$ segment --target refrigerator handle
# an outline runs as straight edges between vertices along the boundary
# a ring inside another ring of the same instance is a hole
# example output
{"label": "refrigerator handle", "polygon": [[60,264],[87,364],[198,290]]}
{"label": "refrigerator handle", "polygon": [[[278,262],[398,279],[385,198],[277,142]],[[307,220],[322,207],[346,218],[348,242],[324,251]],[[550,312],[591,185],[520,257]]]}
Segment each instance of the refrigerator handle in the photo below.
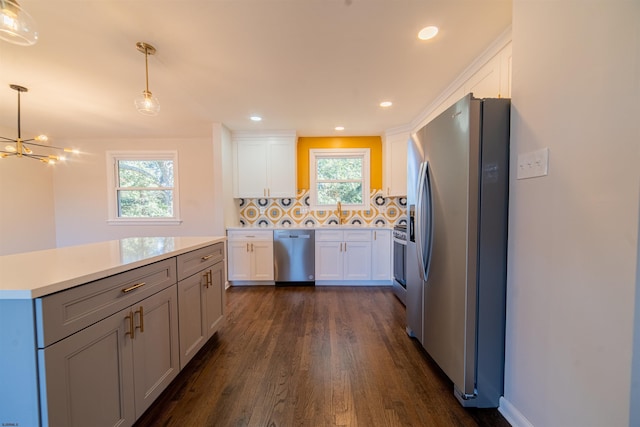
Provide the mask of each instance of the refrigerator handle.
{"label": "refrigerator handle", "polygon": [[426,218],[423,216],[426,220],[424,226],[425,236],[425,243],[421,250],[423,253],[424,280],[426,281],[428,277],[431,260],[433,237],[433,206],[431,182],[431,170],[430,165],[427,161],[425,164],[424,179],[424,193],[425,199],[422,208],[425,209]]}
{"label": "refrigerator handle", "polygon": [[422,222],[423,216],[423,197],[425,189],[425,174],[428,162],[425,162],[420,164],[418,179],[417,197],[415,215],[415,237],[417,252],[418,264],[420,276],[423,281],[426,281],[425,272],[425,267],[423,249],[423,226]]}

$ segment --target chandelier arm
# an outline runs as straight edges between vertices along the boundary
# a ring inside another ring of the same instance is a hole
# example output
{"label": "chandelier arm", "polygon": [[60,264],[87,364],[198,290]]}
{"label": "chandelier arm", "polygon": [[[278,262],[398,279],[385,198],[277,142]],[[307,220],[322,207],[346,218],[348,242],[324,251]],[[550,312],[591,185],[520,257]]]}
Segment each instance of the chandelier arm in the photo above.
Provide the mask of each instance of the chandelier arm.
{"label": "chandelier arm", "polygon": [[50,145],[38,144],[39,143],[29,142],[32,141],[36,140],[34,139],[30,139],[28,140],[23,140],[22,143],[28,145],[36,146],[41,147],[53,149],[63,150],[64,152],[64,148]]}
{"label": "chandelier arm", "polygon": [[0,136],[0,140],[1,139],[6,141],[15,142],[13,143],[18,142],[14,139]]}

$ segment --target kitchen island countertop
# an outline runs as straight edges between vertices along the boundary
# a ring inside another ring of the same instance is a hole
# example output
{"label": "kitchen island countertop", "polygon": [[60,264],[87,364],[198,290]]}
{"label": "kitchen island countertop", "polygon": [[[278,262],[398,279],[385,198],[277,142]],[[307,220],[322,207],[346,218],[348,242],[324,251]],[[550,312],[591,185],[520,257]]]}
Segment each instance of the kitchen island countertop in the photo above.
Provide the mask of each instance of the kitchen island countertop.
{"label": "kitchen island countertop", "polygon": [[207,237],[147,237],[131,238],[9,255],[0,257],[0,300],[15,299],[32,299],[44,296],[152,263],[169,258],[226,240],[225,236],[209,236]]}

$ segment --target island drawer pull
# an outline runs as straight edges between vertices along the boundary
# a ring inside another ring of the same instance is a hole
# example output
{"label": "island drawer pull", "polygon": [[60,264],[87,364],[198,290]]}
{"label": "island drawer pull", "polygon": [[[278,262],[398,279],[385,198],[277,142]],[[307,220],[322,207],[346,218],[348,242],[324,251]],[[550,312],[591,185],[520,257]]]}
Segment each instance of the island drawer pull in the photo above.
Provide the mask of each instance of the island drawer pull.
{"label": "island drawer pull", "polygon": [[211,254],[210,255],[204,256],[200,259],[203,261],[205,261],[213,257],[215,255]]}
{"label": "island drawer pull", "polygon": [[136,289],[145,285],[147,283],[143,282],[138,283],[130,287],[122,289],[123,294],[124,293],[127,293],[132,291]]}

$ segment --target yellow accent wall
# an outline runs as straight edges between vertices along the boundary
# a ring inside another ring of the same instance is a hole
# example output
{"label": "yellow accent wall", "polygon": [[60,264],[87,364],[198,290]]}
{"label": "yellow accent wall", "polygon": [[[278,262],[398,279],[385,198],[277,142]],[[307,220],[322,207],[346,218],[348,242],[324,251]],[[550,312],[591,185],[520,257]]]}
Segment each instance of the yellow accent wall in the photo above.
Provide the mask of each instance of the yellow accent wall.
{"label": "yellow accent wall", "polygon": [[371,189],[382,189],[382,141],[380,136],[361,136],[359,137],[299,137],[297,144],[297,183],[298,191],[305,189],[309,189],[309,149],[342,148],[370,148],[370,183]]}

